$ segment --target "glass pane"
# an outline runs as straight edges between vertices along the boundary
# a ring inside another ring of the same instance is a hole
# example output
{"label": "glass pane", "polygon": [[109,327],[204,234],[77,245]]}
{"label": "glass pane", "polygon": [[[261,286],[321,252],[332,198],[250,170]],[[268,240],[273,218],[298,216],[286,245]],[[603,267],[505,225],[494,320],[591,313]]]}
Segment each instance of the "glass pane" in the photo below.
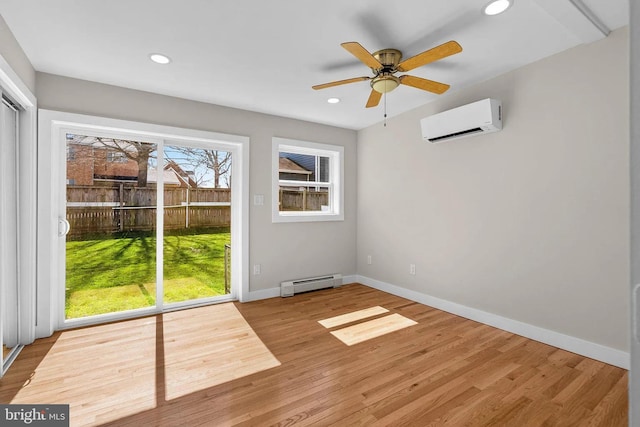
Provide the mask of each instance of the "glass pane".
{"label": "glass pane", "polygon": [[287,152],[279,152],[279,180],[286,180],[318,182],[328,183],[330,175],[329,170],[330,164],[329,157],[304,154],[300,154]]}
{"label": "glass pane", "polygon": [[223,151],[179,146],[166,146],[164,152],[164,167],[162,172],[164,179],[164,280],[164,303],[172,303],[224,295],[230,293],[230,270],[224,256],[230,259],[231,195],[231,153]]}
{"label": "glass pane", "polygon": [[329,187],[323,187],[306,185],[294,186],[279,186],[279,211],[321,211],[323,212],[331,210],[329,192]]}
{"label": "glass pane", "polygon": [[66,244],[66,293],[65,316],[69,319],[141,308],[155,305],[156,261],[156,177],[153,172],[156,164],[156,144],[129,140],[121,140],[85,135],[68,134],[66,138],[67,172],[66,200],[67,216],[70,226]]}

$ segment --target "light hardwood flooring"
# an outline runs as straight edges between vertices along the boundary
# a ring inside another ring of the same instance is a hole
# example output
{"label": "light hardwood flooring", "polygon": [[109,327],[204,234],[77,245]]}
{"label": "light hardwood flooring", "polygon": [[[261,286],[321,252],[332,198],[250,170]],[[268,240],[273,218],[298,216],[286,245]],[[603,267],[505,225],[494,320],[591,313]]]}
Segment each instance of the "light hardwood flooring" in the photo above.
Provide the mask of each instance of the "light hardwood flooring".
{"label": "light hardwood flooring", "polygon": [[[62,332],[26,347],[0,383],[0,403],[70,403],[72,425],[147,426],[268,426],[272,425],[367,426],[622,426],[627,426],[627,371],[354,283],[335,289],[242,304],[232,303],[203,307],[151,317]],[[348,346],[331,333],[355,326],[369,336],[363,341]],[[414,322],[396,330],[383,330],[388,318],[392,324],[401,316]]]}
{"label": "light hardwood flooring", "polygon": [[7,347],[4,345],[2,345],[2,349],[3,359],[7,357],[11,351],[12,349]]}

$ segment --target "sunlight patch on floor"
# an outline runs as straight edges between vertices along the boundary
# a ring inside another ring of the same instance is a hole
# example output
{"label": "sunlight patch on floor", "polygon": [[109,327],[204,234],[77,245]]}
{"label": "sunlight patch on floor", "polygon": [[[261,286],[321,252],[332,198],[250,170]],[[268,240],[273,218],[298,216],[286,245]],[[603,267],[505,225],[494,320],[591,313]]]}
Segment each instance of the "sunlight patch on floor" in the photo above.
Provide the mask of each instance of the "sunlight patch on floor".
{"label": "sunlight patch on floor", "polygon": [[[39,404],[69,404],[71,425],[97,425],[129,416],[156,407],[156,371],[155,367],[156,345],[156,319],[152,317],[123,322],[119,324],[98,326],[62,332],[50,351],[42,360],[29,380],[12,399],[10,403]],[[128,328],[136,331],[135,342],[132,342],[130,332],[121,335],[128,337],[120,339],[114,329],[118,328]],[[135,352],[130,352],[126,363],[122,362],[122,351],[129,346],[135,346]],[[60,393],[58,387],[48,387],[47,384],[60,384],[65,383],[66,393]],[[145,369],[134,369],[141,364],[145,365]]]}
{"label": "sunlight patch on floor", "polygon": [[388,312],[385,308],[378,306],[373,307],[337,316],[322,320],[317,323],[319,323],[326,328],[331,328],[360,320]]}
{"label": "sunlight patch on floor", "polygon": [[[43,356],[33,374],[9,403],[70,404],[71,425],[92,426],[120,420],[157,407],[165,402],[258,372],[280,366],[279,362],[262,342],[232,303],[226,303],[172,312],[149,317],[61,332],[48,354]],[[64,384],[62,394],[59,387],[49,387],[50,384]]]}
{"label": "sunlight patch on floor", "polygon": [[349,346],[363,342],[416,324],[418,323],[397,313],[386,316],[329,332],[344,343]]}
{"label": "sunlight patch on floor", "polygon": [[[261,341],[232,303],[215,305],[215,309],[199,308],[164,314],[164,347],[166,400],[170,400],[264,370],[280,366],[279,362]],[[192,327],[184,326],[189,323]]]}

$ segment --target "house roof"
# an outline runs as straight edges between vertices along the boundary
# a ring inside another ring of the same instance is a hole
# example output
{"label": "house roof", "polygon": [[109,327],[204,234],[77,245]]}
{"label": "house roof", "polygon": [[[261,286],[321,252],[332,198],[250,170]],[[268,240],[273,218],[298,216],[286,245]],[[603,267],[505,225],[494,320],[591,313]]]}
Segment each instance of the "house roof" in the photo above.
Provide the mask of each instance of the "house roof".
{"label": "house roof", "polygon": [[[169,170],[164,169],[163,172],[164,185],[175,186],[181,186],[181,181],[177,175],[175,171],[169,169]],[[149,168],[147,172],[147,183],[157,183],[158,179],[158,173],[157,169],[153,168]]]}
{"label": "house roof", "polygon": [[[489,1],[404,0],[401,7],[391,7],[388,1],[378,0],[360,1],[326,0],[310,14],[308,2],[247,0],[240,2],[138,0],[119,7],[112,2],[56,0],[3,0],[0,4],[0,14],[37,71],[204,102],[353,129],[360,129],[383,121],[383,101],[377,108],[364,108],[371,91],[368,80],[315,91],[310,86],[333,81],[374,75],[369,68],[340,46],[342,42],[357,41],[371,53],[384,48],[398,48],[406,59],[451,40],[458,41],[463,52],[411,70],[408,74],[452,85],[443,96],[578,45],[604,38],[607,32],[627,25],[629,21],[629,0],[516,0],[511,8],[497,16],[485,16],[480,10]],[[387,114],[391,117],[439,99],[439,95],[403,85],[385,96]],[[148,56],[153,50],[168,55],[173,62],[162,66],[152,63]],[[108,31],[98,31],[90,22],[108,22]],[[326,102],[329,97],[341,98],[341,103],[332,106]],[[53,23],[75,23],[71,25],[57,25]]]}
{"label": "house roof", "polygon": [[302,174],[311,175],[312,172],[304,168],[296,163],[290,159],[281,157],[279,159],[279,173],[285,173]]}
{"label": "house roof", "polygon": [[178,177],[182,181],[189,187],[194,188],[198,186],[197,182],[193,178],[193,172],[184,170],[180,165],[173,160],[168,160],[165,166],[165,170],[172,170]]}

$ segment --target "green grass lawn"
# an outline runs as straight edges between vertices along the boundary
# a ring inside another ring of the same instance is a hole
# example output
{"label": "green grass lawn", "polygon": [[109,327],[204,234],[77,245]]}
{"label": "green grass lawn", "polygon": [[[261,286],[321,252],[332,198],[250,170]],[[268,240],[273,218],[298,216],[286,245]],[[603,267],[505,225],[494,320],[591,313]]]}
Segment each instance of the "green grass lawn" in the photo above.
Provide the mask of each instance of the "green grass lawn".
{"label": "green grass lawn", "polygon": [[[155,304],[156,280],[156,237],[149,234],[140,233],[114,237],[105,237],[76,241],[68,241],[66,245],[66,318],[76,318],[151,306]],[[224,294],[224,245],[230,242],[229,228],[194,234],[178,234],[164,236],[164,263],[164,303],[170,303]]]}

